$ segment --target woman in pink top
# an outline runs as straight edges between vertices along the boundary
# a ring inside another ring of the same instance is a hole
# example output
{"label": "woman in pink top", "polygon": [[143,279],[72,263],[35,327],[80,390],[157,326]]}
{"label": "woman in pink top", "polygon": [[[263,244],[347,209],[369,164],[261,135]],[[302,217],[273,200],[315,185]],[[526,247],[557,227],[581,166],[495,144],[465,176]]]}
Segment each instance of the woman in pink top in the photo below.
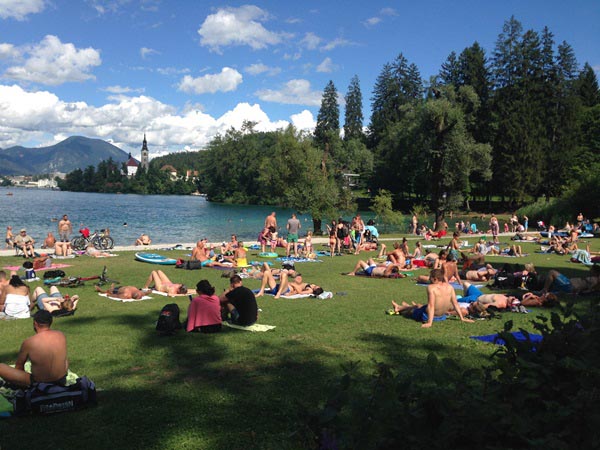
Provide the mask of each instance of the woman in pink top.
{"label": "woman in pink top", "polygon": [[221,331],[221,309],[219,297],[214,295],[215,289],[207,280],[201,280],[196,287],[198,295],[191,300],[188,310],[187,323],[186,328],[187,332],[195,331],[199,331],[203,333],[212,333]]}

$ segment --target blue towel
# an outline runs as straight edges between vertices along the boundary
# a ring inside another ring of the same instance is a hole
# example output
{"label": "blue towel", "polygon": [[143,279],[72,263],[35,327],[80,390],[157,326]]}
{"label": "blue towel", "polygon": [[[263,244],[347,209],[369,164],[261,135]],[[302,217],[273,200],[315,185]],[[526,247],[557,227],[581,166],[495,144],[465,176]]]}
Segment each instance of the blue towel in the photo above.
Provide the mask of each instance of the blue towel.
{"label": "blue towel", "polygon": [[[495,334],[479,336],[470,336],[470,338],[496,344],[497,345],[505,345],[505,341],[503,339],[499,338],[499,334]],[[515,338],[516,340],[524,342],[528,339],[522,331],[510,332]],[[531,334],[530,332],[529,337],[532,343],[538,343],[542,342],[543,336],[539,334]]]}

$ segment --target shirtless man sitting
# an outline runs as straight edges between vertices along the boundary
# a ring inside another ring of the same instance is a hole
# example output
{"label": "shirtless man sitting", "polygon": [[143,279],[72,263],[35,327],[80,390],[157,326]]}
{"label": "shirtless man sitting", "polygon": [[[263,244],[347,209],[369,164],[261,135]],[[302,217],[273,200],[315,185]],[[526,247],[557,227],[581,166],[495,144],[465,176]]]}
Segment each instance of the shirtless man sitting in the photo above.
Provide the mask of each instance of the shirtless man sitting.
{"label": "shirtless man sitting", "polygon": [[161,270],[155,270],[150,273],[149,277],[144,286],[143,290],[148,290],[152,284],[155,285],[153,289],[162,292],[166,293],[168,296],[172,296],[188,294],[188,289],[184,284],[176,283],[171,282],[165,273]]}
{"label": "shirtless man sitting", "polygon": [[[38,311],[33,317],[33,325],[36,334],[28,338],[22,344],[14,368],[4,364],[0,364],[0,377],[7,382],[20,387],[28,387],[37,382],[53,383],[61,385],[65,385],[68,366],[66,337],[62,332],[50,329],[52,322],[52,315],[47,311]],[[31,373],[25,372],[24,367],[27,360],[31,360]]]}
{"label": "shirtless man sitting", "polygon": [[140,300],[144,295],[143,291],[134,286],[121,286],[117,287],[113,284],[111,284],[110,288],[106,290],[102,290],[99,286],[95,286],[96,291],[102,294],[107,294],[107,296],[114,298],[125,299],[129,299]]}
{"label": "shirtless man sitting", "polygon": [[357,272],[361,270],[368,276],[375,278],[383,278],[390,277],[394,274],[398,274],[399,277],[403,277],[407,276],[403,274],[399,274],[399,266],[388,261],[383,263],[376,263],[371,257],[367,261],[359,260],[353,270],[346,275],[355,276]]}
{"label": "shirtless man sitting", "polygon": [[152,241],[150,237],[146,234],[144,233],[140,235],[140,237],[136,240],[135,244],[136,246],[141,245],[150,245]]}
{"label": "shirtless man sitting", "polygon": [[428,301],[427,305],[422,306],[417,304],[410,305],[405,302],[399,304],[392,302],[395,312],[406,317],[410,317],[422,323],[422,328],[430,328],[434,320],[437,321],[445,320],[448,310],[453,308],[462,321],[472,323],[473,321],[464,317],[462,312],[459,307],[454,289],[446,282],[442,269],[433,269],[430,274],[431,284],[427,287]]}

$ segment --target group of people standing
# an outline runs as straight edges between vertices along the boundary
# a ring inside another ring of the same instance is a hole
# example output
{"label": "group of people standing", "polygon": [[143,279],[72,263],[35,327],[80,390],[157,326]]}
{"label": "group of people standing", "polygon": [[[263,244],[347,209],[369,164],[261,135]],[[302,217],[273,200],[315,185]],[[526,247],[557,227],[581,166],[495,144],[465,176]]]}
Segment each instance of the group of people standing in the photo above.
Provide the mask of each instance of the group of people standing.
{"label": "group of people standing", "polygon": [[[58,222],[57,239],[52,232],[48,232],[47,236],[41,246],[42,249],[54,249],[56,256],[68,256],[72,254],[72,250],[70,242],[73,226],[66,213]],[[26,228],[22,228],[17,235],[14,235],[11,226],[7,226],[5,240],[6,249],[15,248],[23,253],[24,258],[35,258],[35,240],[27,234]]]}

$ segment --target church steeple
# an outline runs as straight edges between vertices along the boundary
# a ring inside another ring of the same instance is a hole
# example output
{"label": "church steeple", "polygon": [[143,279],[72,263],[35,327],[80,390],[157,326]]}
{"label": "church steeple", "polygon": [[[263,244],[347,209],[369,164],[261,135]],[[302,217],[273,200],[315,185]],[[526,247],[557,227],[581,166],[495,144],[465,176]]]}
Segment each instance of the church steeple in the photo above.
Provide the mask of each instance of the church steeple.
{"label": "church steeple", "polygon": [[141,160],[140,164],[141,168],[147,171],[149,166],[149,151],[147,145],[146,135],[144,132],[143,146],[142,144],[141,155]]}

